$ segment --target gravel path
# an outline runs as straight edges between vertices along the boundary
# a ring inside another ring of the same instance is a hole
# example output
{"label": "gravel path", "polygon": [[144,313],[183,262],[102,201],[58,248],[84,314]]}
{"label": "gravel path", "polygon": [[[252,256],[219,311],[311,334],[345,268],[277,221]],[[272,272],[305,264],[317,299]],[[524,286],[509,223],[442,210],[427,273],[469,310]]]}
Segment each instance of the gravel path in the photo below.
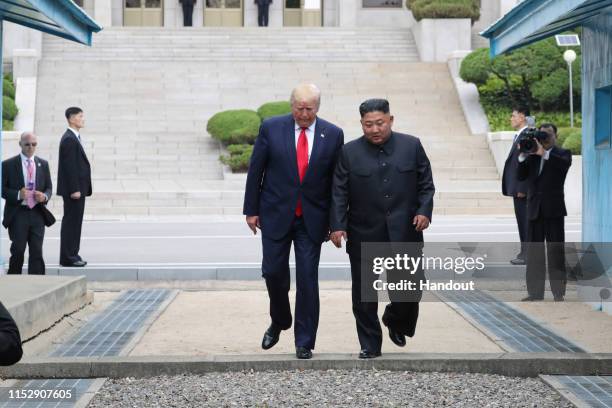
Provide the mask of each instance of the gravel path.
{"label": "gravel path", "polygon": [[247,406],[274,407],[326,406],[355,408],[372,406],[415,407],[532,407],[573,407],[537,378],[513,378],[494,375],[442,373],[419,373],[405,372],[328,370],[324,371],[300,371],[217,373],[201,376],[160,377],[149,379],[134,379],[108,380],[91,402],[89,407],[239,407]]}

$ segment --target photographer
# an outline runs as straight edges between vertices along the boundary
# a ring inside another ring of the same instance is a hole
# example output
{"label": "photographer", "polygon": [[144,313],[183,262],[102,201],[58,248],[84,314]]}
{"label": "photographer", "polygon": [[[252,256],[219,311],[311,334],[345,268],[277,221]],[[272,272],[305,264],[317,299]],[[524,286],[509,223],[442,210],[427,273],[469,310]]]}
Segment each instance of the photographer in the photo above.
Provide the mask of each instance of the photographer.
{"label": "photographer", "polygon": [[23,353],[19,331],[15,322],[1,302],[0,303],[0,366],[12,365],[18,362],[21,358]]}
{"label": "photographer", "polygon": [[534,129],[526,132],[519,138],[517,146],[519,150],[517,176],[520,181],[526,180],[528,184],[527,199],[528,229],[527,236],[528,246],[526,276],[528,296],[522,301],[538,301],[544,299],[546,268],[546,257],[548,261],[548,269],[551,288],[555,301],[564,301],[566,279],[564,245],[565,237],[564,218],[567,214],[564,199],[564,183],[572,158],[571,152],[555,146],[557,130],[554,124],[542,124],[538,130]]}

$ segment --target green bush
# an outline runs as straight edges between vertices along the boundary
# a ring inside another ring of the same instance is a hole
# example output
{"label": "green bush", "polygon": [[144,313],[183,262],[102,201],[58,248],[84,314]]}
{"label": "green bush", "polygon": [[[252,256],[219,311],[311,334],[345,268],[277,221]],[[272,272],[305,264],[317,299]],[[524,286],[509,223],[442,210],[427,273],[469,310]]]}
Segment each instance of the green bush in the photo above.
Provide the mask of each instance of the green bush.
{"label": "green bush", "polygon": [[5,131],[9,131],[14,130],[14,122],[9,120],[3,120],[2,123],[2,130]]}
{"label": "green bush", "polygon": [[581,143],[582,135],[580,131],[569,134],[563,143],[562,147],[571,151],[573,155],[581,155]]}
{"label": "green bush", "polygon": [[7,96],[11,98],[11,99],[15,99],[15,86],[11,79],[6,77],[3,81],[3,96]]}
{"label": "green bush", "polygon": [[229,155],[222,155],[220,158],[221,162],[227,165],[231,168],[233,172],[243,172],[248,169],[249,161],[253,150],[253,146],[248,144],[234,144],[227,147]]}
{"label": "green bush", "polygon": [[13,99],[7,96],[3,96],[3,112],[2,117],[4,120],[8,120],[13,121],[16,116],[18,112],[18,109]]}
{"label": "green bush", "polygon": [[218,140],[225,145],[249,143],[253,143],[257,136],[261,122],[261,120],[256,111],[246,110],[230,110],[217,113],[208,121],[207,130],[213,138]]}
{"label": "green bush", "polygon": [[[488,119],[490,128],[492,132],[503,131],[511,131],[513,130],[510,124],[510,118],[512,113],[510,108],[498,107],[483,104],[484,109]],[[536,119],[537,125],[544,123],[552,123],[559,128],[569,128],[570,124],[570,116],[568,112],[544,112],[537,111],[531,113]],[[582,125],[581,118],[581,113],[575,113],[575,127],[580,129]]]}
{"label": "green bush", "polygon": [[570,135],[577,134],[581,135],[581,128],[573,127],[575,128],[567,127],[559,127],[558,130],[557,141],[557,145],[562,147],[565,141]]}
{"label": "green bush", "polygon": [[271,102],[264,104],[258,108],[257,112],[263,121],[264,120],[270,117],[288,114],[291,112],[291,106],[289,102],[285,101],[279,101],[277,102]]}
{"label": "green bush", "polygon": [[414,17],[417,21],[426,18],[470,18],[474,22],[480,18],[480,0],[407,0],[407,7],[411,10]]}
{"label": "green bush", "polygon": [[[508,108],[518,104],[526,105],[533,111],[562,111],[569,108],[569,82],[567,65],[563,59],[564,49],[558,47],[553,39],[547,39],[490,60],[488,48],[478,49],[470,54],[463,60],[460,71],[460,75],[463,80],[474,84],[478,87],[482,104]],[[576,110],[580,110],[581,96],[581,62],[580,49],[576,49],[578,56],[577,61],[573,65],[573,83],[574,103]]]}

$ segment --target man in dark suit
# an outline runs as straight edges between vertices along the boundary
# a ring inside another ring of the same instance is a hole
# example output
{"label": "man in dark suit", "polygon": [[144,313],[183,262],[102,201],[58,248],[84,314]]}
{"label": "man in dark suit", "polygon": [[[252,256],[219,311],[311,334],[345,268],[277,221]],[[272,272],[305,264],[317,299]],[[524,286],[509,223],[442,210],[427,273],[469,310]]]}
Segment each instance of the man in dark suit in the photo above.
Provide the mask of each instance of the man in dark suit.
{"label": "man in dark suit", "polygon": [[565,258],[564,243],[565,239],[564,228],[564,218],[567,214],[564,198],[564,185],[567,173],[571,165],[572,156],[570,151],[555,146],[557,130],[554,124],[543,124],[539,129],[549,135],[541,144],[536,140],[537,150],[529,154],[521,152],[517,159],[518,164],[517,175],[518,179],[528,183],[527,196],[528,228],[527,237],[528,242],[526,275],[528,296],[522,301],[534,301],[543,300],[544,295],[547,264],[551,288],[555,301],[563,301],[565,296],[566,280]]}
{"label": "man in dark suit", "polygon": [[[435,190],[429,160],[418,138],[392,131],[393,117],[390,113],[388,100],[372,99],[362,103],[359,109],[364,136],[348,143],[343,148],[334,174],[332,194],[331,223],[331,240],[340,249],[342,239],[347,240],[347,251],[351,263],[353,312],[355,316],[359,340],[361,347],[360,358],[373,358],[381,355],[382,333],[377,313],[378,305],[376,299],[362,299],[363,288],[371,288],[371,281],[362,281],[362,262],[368,262],[361,250],[361,243],[423,242],[423,231],[428,227],[432,217],[434,194]],[[404,346],[406,342],[405,336],[413,337],[415,331],[419,310],[420,290],[410,301],[396,301],[392,298],[383,315],[383,322],[388,328],[390,338],[397,346]]]}
{"label": "man in dark suit", "polygon": [[84,267],[87,263],[79,255],[82,224],[85,205],[85,196],[92,196],[91,167],[82,144],[80,132],[84,125],[83,111],[77,107],[71,107],[66,110],[65,114],[69,127],[63,135],[59,147],[58,178],[57,194],[63,198],[64,213],[61,226],[60,257],[60,265],[70,267]]}
{"label": "man in dark suit", "polygon": [[244,206],[247,224],[255,234],[258,227],[262,232],[263,259],[262,270],[266,283],[270,300],[270,314],[272,322],[264,335],[261,348],[268,349],[277,344],[281,330],[288,330],[293,324],[288,294],[290,287],[289,253],[293,242],[296,263],[295,345],[297,358],[310,359],[315,345],[319,314],[318,269],[321,247],[329,234],[329,214],[332,174],[344,137],[342,129],[316,116],[320,105],[320,91],[315,85],[305,84],[294,89],[291,96],[292,114],[266,119],[261,126],[251,157],[247,179]]}
{"label": "man in dark suit", "polygon": [[258,25],[261,27],[268,26],[269,14],[269,8],[271,3],[272,5],[272,0],[255,0],[255,4],[257,5],[258,9]]}
{"label": "man in dark suit", "polygon": [[529,109],[525,107],[520,106],[513,109],[511,120],[511,125],[516,131],[511,148],[505,163],[502,178],[502,191],[503,195],[513,197],[514,210],[518,228],[521,245],[521,249],[516,258],[509,261],[514,265],[524,265],[526,256],[525,249],[525,243],[527,239],[527,226],[528,222],[527,215],[527,202],[526,198],[527,188],[527,183],[516,178],[518,163],[517,159],[519,154],[516,143],[520,134],[527,128],[527,119],[530,115]]}
{"label": "man in dark suit", "polygon": [[34,155],[37,144],[37,137],[31,132],[24,132],[20,138],[19,144],[22,152],[18,155],[2,162],[2,196],[6,201],[4,210],[3,225],[8,231],[11,242],[8,274],[21,274],[24,261],[25,246],[29,246],[28,274],[45,275],[45,265],[43,257],[43,244],[45,227],[53,224],[56,220],[45,206],[52,194],[52,184],[48,162]]}
{"label": "man in dark suit", "polygon": [[19,330],[15,322],[3,304],[0,301],[0,366],[6,366],[16,364],[21,358],[23,354]]}
{"label": "man in dark suit", "polygon": [[184,26],[186,27],[190,27],[193,25],[192,22],[193,12],[195,4],[196,4],[197,0],[180,0],[178,1],[182,4],[183,16]]}

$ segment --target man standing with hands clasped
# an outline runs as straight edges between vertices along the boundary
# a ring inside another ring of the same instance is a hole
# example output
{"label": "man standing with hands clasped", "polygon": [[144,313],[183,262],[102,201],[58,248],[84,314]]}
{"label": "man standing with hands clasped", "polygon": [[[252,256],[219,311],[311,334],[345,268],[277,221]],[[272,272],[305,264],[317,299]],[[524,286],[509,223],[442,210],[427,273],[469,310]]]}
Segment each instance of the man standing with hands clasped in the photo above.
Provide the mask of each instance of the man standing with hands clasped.
{"label": "man standing with hands clasped", "polygon": [[247,177],[244,206],[247,224],[255,234],[259,227],[262,232],[262,247],[263,251],[262,272],[269,294],[271,324],[264,334],[261,348],[270,349],[278,342],[281,331],[289,329],[293,321],[289,300],[290,278],[289,258],[292,242],[294,246],[296,267],[295,336],[296,356],[300,359],[310,359],[315,345],[319,316],[318,270],[321,246],[329,234],[329,214],[332,177],[335,163],[344,140],[343,130],[317,116],[321,99],[321,92],[314,84],[304,84],[295,88],[291,95],[291,114],[273,117],[263,122],[254,146]]}
{"label": "man standing with hands clasped", "polygon": [[85,203],[85,196],[92,196],[91,167],[83,147],[80,132],[84,125],[83,111],[77,107],[71,107],[66,110],[65,115],[69,125],[60,142],[59,151],[57,194],[63,198],[63,206],[64,212],[61,226],[60,255],[60,265],[67,267],[83,267],[88,263],[79,256],[81,234]]}
{"label": "man standing with hands clasped", "polygon": [[[382,333],[377,313],[378,305],[375,292],[371,299],[362,299],[363,293],[372,291],[371,273],[362,275],[362,262],[369,262],[362,252],[362,243],[394,243],[405,242],[422,243],[424,230],[428,228],[432,217],[433,207],[434,187],[430,163],[418,137],[392,132],[393,119],[391,115],[388,101],[383,99],[371,99],[362,103],[359,108],[364,136],[343,146],[334,175],[332,193],[331,224],[331,240],[340,249],[343,239],[347,240],[347,251],[351,263],[353,313],[356,319],[357,331],[361,349],[359,358],[374,358],[381,355]],[[403,347],[406,343],[405,336],[414,336],[418,316],[421,293],[419,288],[410,297],[411,301],[398,301],[391,297],[391,303],[387,305],[382,319],[394,344]]]}
{"label": "man standing with hands clasped", "polygon": [[8,231],[11,242],[8,274],[21,274],[24,261],[24,253],[27,245],[29,249],[28,274],[45,275],[45,263],[43,257],[43,243],[45,231],[45,226],[49,226],[55,223],[55,218],[45,206],[52,195],[52,182],[48,162],[34,155],[38,143],[36,135],[31,132],[24,132],[20,138],[21,154],[6,160],[2,164],[2,196],[6,201],[4,210],[3,225]]}

